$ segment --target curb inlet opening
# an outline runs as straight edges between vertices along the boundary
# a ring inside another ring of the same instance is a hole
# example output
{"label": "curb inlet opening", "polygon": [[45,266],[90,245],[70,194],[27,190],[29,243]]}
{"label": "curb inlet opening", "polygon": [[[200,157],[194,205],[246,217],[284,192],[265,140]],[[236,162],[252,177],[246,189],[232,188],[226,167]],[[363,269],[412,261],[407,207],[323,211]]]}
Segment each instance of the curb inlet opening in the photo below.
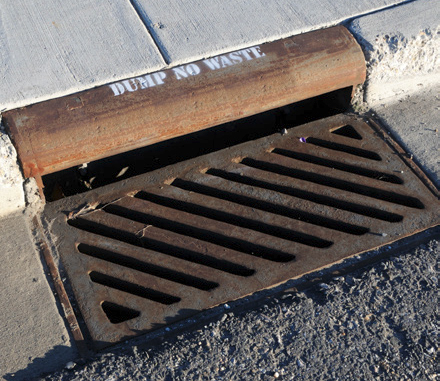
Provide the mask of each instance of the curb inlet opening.
{"label": "curb inlet opening", "polygon": [[51,202],[67,197],[94,189],[167,166],[182,161],[197,157],[248,141],[263,137],[278,132],[287,126],[292,127],[337,114],[347,109],[350,103],[352,88],[350,87],[325,94],[259,114],[217,126],[135,150],[43,176],[44,194],[47,202]]}

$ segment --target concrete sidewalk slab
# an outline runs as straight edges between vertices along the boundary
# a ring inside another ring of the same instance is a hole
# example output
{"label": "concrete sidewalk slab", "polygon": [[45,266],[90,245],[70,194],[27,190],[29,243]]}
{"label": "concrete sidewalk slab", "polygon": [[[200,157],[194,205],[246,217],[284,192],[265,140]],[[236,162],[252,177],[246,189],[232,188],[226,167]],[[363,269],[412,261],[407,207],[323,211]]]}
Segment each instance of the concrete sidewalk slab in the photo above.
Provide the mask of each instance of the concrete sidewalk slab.
{"label": "concrete sidewalk slab", "polygon": [[261,43],[337,24],[350,18],[402,3],[409,0],[359,0],[355,2],[344,0],[320,0],[293,2],[286,0],[244,2],[211,0],[194,0],[183,2],[175,0],[159,1],[132,0],[134,5],[142,17],[144,24],[129,0],[114,2],[107,0],[76,0],[65,2],[60,0],[16,1],[0,0],[0,78],[2,86],[0,97],[0,112],[6,110],[73,93],[107,83],[164,68],[167,63],[171,66]]}
{"label": "concrete sidewalk slab", "polygon": [[94,0],[74,0],[70,1],[52,0],[29,1],[25,0],[0,0],[0,81],[1,85],[0,102],[0,111],[17,107],[72,93],[116,80],[159,69],[164,67],[164,62],[154,43],[144,25],[128,1]]}
{"label": "concrete sidewalk slab", "polygon": [[378,10],[388,6],[404,2],[397,0],[360,0],[354,1],[336,0],[316,0],[302,1],[276,0],[270,1],[258,0],[252,1],[218,0],[196,0],[188,1],[170,0],[166,2],[159,0],[132,0],[168,61],[174,65],[195,60],[246,47],[337,24],[350,18]]}
{"label": "concrete sidewalk slab", "polygon": [[350,24],[350,29],[362,46],[367,59],[367,81],[365,85],[365,99],[371,105],[402,99],[407,94],[440,82],[440,3],[436,0],[418,0],[413,2],[356,19]]}
{"label": "concrete sidewalk slab", "polygon": [[57,307],[54,295],[49,285],[31,234],[31,229],[27,217],[21,213],[16,213],[0,219],[0,251],[2,262],[0,269],[0,341],[1,345],[0,356],[0,380],[17,380],[32,379],[42,373],[61,368],[68,362],[76,357],[76,351],[70,342],[69,333]]}
{"label": "concrete sidewalk slab", "polygon": [[406,151],[414,155],[414,159],[425,171],[438,188],[440,187],[440,86],[438,82],[437,86],[431,87],[413,95],[407,99],[393,104],[381,105],[373,108],[378,117],[383,121],[397,141],[402,144]]}

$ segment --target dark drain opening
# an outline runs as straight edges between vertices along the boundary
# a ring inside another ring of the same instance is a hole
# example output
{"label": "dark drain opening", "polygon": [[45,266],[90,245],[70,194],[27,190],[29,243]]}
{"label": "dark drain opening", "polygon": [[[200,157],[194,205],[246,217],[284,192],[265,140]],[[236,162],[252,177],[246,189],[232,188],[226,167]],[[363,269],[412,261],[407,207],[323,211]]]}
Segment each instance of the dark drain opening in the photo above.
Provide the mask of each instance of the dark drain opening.
{"label": "dark drain opening", "polygon": [[94,271],[89,274],[89,275],[92,282],[117,290],[124,292],[143,298],[151,300],[157,302],[161,304],[168,305],[176,303],[180,301],[180,298],[149,288],[145,287],[107,275]]}
{"label": "dark drain opening", "polygon": [[194,192],[229,201],[254,208],[301,221],[335,230],[341,231],[349,234],[358,235],[362,235],[368,233],[369,229],[364,227],[351,224],[303,211],[294,209],[262,200],[245,196],[200,184],[195,183],[178,178],[173,181],[172,185],[191,192]]}
{"label": "dark drain opening", "polygon": [[68,220],[69,225],[85,231],[105,237],[118,240],[135,246],[156,251],[174,257],[217,269],[229,273],[240,276],[249,276],[253,275],[255,271],[246,267],[231,262],[179,247],[168,244],[160,241],[137,236],[111,227],[102,225],[96,222],[86,220],[79,218]]}
{"label": "dark drain opening", "polygon": [[288,126],[292,127],[340,113],[347,109],[350,103],[352,87],[348,87],[266,112],[162,142],[128,152],[92,162],[84,166],[70,168],[56,173],[43,176],[44,192],[47,201],[49,202],[93,189],[131,177],[158,169],[178,162],[197,157],[248,141],[270,135]]}
{"label": "dark drain opening", "polygon": [[[261,246],[245,240],[236,238],[212,231],[169,220],[161,217],[149,214],[145,211],[141,212],[136,210],[132,210],[112,204],[104,208],[110,213],[149,225],[153,225],[169,231],[211,243],[247,254],[259,257],[276,262],[289,262],[295,259],[293,255],[277,250]],[[163,243],[157,242],[160,247]]]}
{"label": "dark drain opening", "polygon": [[109,320],[112,324],[117,324],[136,318],[140,316],[140,312],[117,304],[105,301],[101,305],[103,310]]}
{"label": "dark drain opening", "polygon": [[311,144],[319,147],[326,148],[333,150],[347,153],[352,155],[369,159],[377,161],[381,161],[382,160],[379,154],[375,152],[343,144],[332,142],[317,138],[313,137],[308,137],[306,140],[308,144]]}
{"label": "dark drain opening", "polygon": [[327,186],[355,193],[401,205],[413,208],[424,209],[424,205],[418,199],[393,192],[383,190],[338,179],[331,177],[297,169],[284,167],[284,166],[260,160],[256,160],[251,158],[246,158],[241,161],[241,163],[250,167],[259,169],[307,181],[321,185]]}
{"label": "dark drain opening", "polygon": [[378,209],[365,206],[308,191],[301,190],[291,186],[284,186],[253,178],[247,176],[218,169],[212,168],[205,173],[231,181],[273,191],[324,205],[344,210],[369,217],[389,222],[400,222],[403,220],[403,216]]}
{"label": "dark drain opening", "polygon": [[378,180],[395,184],[403,184],[402,179],[395,175],[389,174],[382,172],[371,170],[357,166],[350,165],[336,161],[322,158],[312,155],[296,152],[289,150],[278,148],[274,148],[272,152],[279,155],[288,157],[297,160],[339,170]]}
{"label": "dark drain opening", "polygon": [[330,131],[334,134],[358,140],[362,140],[362,136],[358,133],[354,127],[350,125],[345,125],[345,126],[338,128],[332,131]]}
{"label": "dark drain opening", "polygon": [[143,191],[140,191],[135,197],[179,210],[211,219],[228,223],[228,224],[241,227],[248,229],[258,231],[276,237],[314,247],[325,248],[332,245],[331,241],[321,239],[315,236],[298,232],[278,226],[265,223],[261,221],[257,221],[238,215],[211,208],[206,207],[200,204],[195,204],[157,195]]}
{"label": "dark drain opening", "polygon": [[167,268],[158,266],[141,261],[129,256],[114,252],[94,246],[81,243],[78,246],[78,251],[86,255],[106,261],[115,264],[142,272],[168,280],[202,290],[209,291],[219,286],[218,283],[213,282],[169,269]]}

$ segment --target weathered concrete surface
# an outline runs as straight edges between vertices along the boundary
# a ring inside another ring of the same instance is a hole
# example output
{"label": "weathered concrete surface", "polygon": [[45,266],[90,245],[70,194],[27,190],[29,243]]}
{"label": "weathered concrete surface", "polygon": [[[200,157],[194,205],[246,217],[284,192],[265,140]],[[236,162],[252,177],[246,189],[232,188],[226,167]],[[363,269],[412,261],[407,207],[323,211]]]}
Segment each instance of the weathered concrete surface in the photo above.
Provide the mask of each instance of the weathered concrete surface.
{"label": "weathered concrete surface", "polygon": [[10,140],[8,135],[3,131],[0,123],[0,204],[0,218],[23,209],[25,205],[25,202],[23,188],[23,178],[17,162],[17,153]]}
{"label": "weathered concrete surface", "polygon": [[367,81],[365,85],[365,91],[366,101],[371,105],[396,101],[407,94],[440,82],[440,5],[438,0],[419,0],[393,8],[356,19],[351,23],[350,28],[362,46],[367,58]]}
{"label": "weathered concrete surface", "polygon": [[0,219],[0,252],[2,263],[0,270],[0,380],[16,380],[31,379],[44,372],[58,369],[74,358],[76,354],[69,339],[69,335],[56,304],[54,295],[50,288],[38,253],[35,248],[29,224],[26,216],[21,213],[16,213]]}
{"label": "weathered concrete surface", "polygon": [[170,0],[166,2],[159,0],[132,0],[168,61],[174,65],[246,47],[337,24],[343,21],[356,16],[381,9],[385,7],[404,2],[400,0],[362,0],[352,1],[316,0],[300,1],[280,0],[266,1],[262,0],[246,1],[224,0],[196,0],[188,1]]}
{"label": "weathered concrete surface", "polygon": [[440,188],[440,81],[436,86],[429,88],[423,89],[404,100],[396,103],[385,105],[379,105],[373,108],[374,111],[389,129],[392,134],[404,147],[409,152],[414,155],[414,160],[422,166],[435,184]]}
{"label": "weathered concrete surface", "polygon": [[128,1],[94,0],[43,0],[39,1],[19,0],[0,0],[0,111],[52,98],[161,68],[164,62],[144,25]]}

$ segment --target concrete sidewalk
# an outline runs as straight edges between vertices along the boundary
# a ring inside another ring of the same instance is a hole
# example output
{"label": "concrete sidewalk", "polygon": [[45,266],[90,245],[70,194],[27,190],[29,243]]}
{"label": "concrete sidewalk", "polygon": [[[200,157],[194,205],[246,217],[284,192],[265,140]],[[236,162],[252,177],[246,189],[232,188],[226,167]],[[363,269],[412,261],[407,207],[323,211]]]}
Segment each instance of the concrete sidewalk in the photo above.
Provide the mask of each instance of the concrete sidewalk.
{"label": "concrete sidewalk", "polygon": [[115,2],[108,0],[73,0],[68,2],[57,0],[30,1],[26,0],[0,0],[0,76],[2,83],[0,95],[0,112],[6,110],[69,94],[118,80],[234,50],[333,25],[357,16],[373,12],[406,1],[402,0],[359,0],[355,2],[344,0],[326,0],[300,1],[293,4],[288,0],[240,2],[219,0],[163,1],[126,0]]}
{"label": "concrete sidewalk", "polygon": [[[405,1],[378,0],[350,2],[339,0],[301,2],[294,6],[288,0],[277,0],[268,5],[261,0],[246,4],[213,0],[201,2],[195,0],[185,3],[174,1],[169,2],[136,0],[114,3],[110,1],[72,1],[67,3],[55,0],[38,2],[0,0],[0,77],[3,84],[0,95],[0,110],[5,110],[68,94],[121,79],[295,34],[345,22],[361,44],[368,60],[368,78],[363,91],[358,94],[355,107],[361,110],[372,110],[383,120],[439,187],[439,172],[438,127],[440,123],[439,78],[440,39],[439,34],[440,7],[437,0],[418,0],[396,7],[391,6]],[[0,241],[4,263],[0,270],[0,344],[0,377],[5,380],[33,379],[43,373],[57,370],[76,359],[77,354],[54,296],[31,231],[25,197],[30,203],[32,184],[27,184],[24,191],[13,149],[6,135],[0,131],[0,195],[5,195],[3,213],[0,222]]]}

